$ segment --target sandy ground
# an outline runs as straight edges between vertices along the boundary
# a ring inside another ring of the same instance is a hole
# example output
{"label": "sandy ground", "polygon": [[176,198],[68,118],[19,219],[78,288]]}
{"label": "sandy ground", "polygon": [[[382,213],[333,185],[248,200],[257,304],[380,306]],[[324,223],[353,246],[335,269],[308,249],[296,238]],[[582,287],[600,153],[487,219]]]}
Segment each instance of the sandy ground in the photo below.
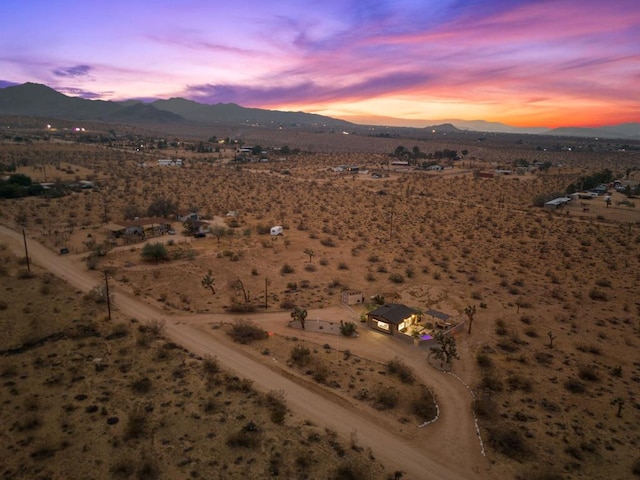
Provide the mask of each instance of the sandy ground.
{"label": "sandy ground", "polygon": [[[421,429],[406,426],[405,431],[392,431],[376,418],[372,418],[349,405],[308,389],[270,367],[249,357],[215,335],[209,325],[215,322],[231,322],[239,316],[225,314],[187,315],[175,316],[113,287],[114,306],[121,315],[140,320],[161,319],[166,322],[166,333],[173,340],[198,355],[215,355],[225,368],[253,381],[257,387],[266,390],[281,390],[285,392],[287,404],[296,415],[333,429],[346,438],[355,432],[362,444],[371,448],[378,459],[390,468],[395,468],[406,473],[405,478],[462,479],[503,478],[509,474],[484,457],[471,409],[472,398],[464,383],[457,378],[428,366],[426,353],[414,346],[401,343],[383,335],[364,330],[358,339],[335,338],[330,341],[340,349],[347,349],[360,356],[384,362],[397,355],[414,369],[419,379],[434,390],[440,409],[439,421]],[[30,259],[79,290],[88,291],[101,281],[99,274],[87,271],[80,259],[56,254],[34,241],[28,241]],[[312,332],[292,331],[288,326],[289,312],[260,313],[250,318],[268,331],[326,342],[327,335]],[[320,310],[310,310],[308,319],[354,320],[358,316],[346,308],[334,307]],[[21,234],[0,226],[0,238],[18,254],[25,254]],[[469,360],[462,359],[456,367],[455,373],[464,380]]]}

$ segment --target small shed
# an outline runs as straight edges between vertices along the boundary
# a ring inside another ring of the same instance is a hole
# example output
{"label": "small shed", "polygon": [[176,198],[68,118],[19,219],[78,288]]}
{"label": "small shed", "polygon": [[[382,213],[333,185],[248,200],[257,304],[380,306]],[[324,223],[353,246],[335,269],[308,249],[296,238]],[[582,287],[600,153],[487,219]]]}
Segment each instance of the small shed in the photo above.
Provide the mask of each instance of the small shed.
{"label": "small shed", "polygon": [[571,197],[560,197],[554,199],[547,202],[545,202],[544,207],[546,209],[556,209],[560,208],[565,205],[565,204],[571,200]]}
{"label": "small shed", "polygon": [[364,302],[364,293],[360,290],[346,290],[342,292],[342,301],[345,305],[349,305],[360,304]]}
{"label": "small shed", "polygon": [[418,321],[418,314],[414,309],[402,304],[385,304],[367,314],[367,322],[370,328],[392,335],[395,335],[406,330],[410,326]]}
{"label": "small shed", "polygon": [[272,236],[276,236],[283,235],[283,227],[281,226],[274,226],[270,228],[270,233]]}

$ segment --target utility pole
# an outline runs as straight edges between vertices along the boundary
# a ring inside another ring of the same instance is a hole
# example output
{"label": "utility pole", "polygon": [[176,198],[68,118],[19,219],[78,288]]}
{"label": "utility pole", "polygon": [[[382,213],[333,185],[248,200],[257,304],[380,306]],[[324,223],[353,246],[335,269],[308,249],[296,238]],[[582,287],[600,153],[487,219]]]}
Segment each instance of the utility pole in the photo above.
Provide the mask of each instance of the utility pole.
{"label": "utility pole", "polygon": [[267,290],[268,284],[268,280],[265,276],[265,310],[268,309],[268,288]]}
{"label": "utility pole", "polygon": [[27,271],[30,272],[30,265],[28,252],[26,235],[24,227],[22,229],[24,244],[25,251],[25,255],[27,267]]}
{"label": "utility pole", "polygon": [[111,313],[110,296],[109,292],[108,275],[107,271],[105,269],[104,273],[105,285],[106,299],[108,310],[108,320],[111,321]]}

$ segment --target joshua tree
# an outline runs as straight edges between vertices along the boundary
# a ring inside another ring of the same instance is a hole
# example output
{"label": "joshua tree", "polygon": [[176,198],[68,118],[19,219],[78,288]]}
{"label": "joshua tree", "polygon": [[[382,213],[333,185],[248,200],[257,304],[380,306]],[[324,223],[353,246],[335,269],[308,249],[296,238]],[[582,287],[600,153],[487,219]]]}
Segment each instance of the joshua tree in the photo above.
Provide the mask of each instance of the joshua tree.
{"label": "joshua tree", "polygon": [[302,252],[309,256],[309,263],[311,263],[312,259],[315,255],[314,251],[312,249],[308,248],[307,248]]}
{"label": "joshua tree", "polygon": [[472,326],[474,318],[474,316],[476,312],[476,306],[474,305],[469,305],[464,309],[464,313],[467,315],[469,322],[468,334],[471,334]]}
{"label": "joshua tree", "polygon": [[446,334],[443,332],[437,332],[434,337],[436,345],[432,350],[434,357],[448,364],[450,364],[453,359],[458,359],[459,357],[457,351],[455,338],[451,335]]}
{"label": "joshua tree", "polygon": [[615,397],[611,402],[612,405],[617,405],[618,408],[617,413],[617,417],[621,417],[622,407],[623,409],[624,403],[625,403],[623,398],[621,397]]}
{"label": "joshua tree", "polygon": [[201,281],[201,285],[205,288],[210,289],[215,296],[214,279],[214,278],[212,274],[212,270],[208,270],[207,274],[203,277]]}
{"label": "joshua tree", "polygon": [[305,321],[308,314],[307,310],[299,307],[295,307],[293,311],[291,313],[291,318],[295,321],[299,321],[301,325],[302,329],[305,329]]}
{"label": "joshua tree", "polygon": [[553,341],[556,337],[556,335],[551,331],[550,330],[547,334],[549,338],[549,348],[553,348]]}

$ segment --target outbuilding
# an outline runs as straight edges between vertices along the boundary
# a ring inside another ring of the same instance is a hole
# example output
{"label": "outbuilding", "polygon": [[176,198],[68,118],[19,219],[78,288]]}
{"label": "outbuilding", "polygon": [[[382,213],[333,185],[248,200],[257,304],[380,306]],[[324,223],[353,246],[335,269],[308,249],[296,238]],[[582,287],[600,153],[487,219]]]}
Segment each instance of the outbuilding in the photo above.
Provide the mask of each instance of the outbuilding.
{"label": "outbuilding", "polygon": [[276,236],[283,235],[283,227],[281,226],[274,226],[270,228],[270,233],[272,236]]}

